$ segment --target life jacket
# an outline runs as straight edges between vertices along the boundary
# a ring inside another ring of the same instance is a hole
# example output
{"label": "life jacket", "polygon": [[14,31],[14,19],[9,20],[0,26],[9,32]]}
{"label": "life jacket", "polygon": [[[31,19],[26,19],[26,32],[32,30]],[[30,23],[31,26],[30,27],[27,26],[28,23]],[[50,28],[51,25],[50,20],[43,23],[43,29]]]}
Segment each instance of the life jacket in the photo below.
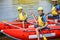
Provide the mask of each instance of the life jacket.
{"label": "life jacket", "polygon": [[18,19],[23,21],[26,20],[27,16],[26,14],[20,13],[19,12]]}
{"label": "life jacket", "polygon": [[42,27],[43,26],[45,25],[45,21],[44,23],[43,18],[42,16],[38,16],[38,26]]}
{"label": "life jacket", "polygon": [[58,14],[56,10],[56,6],[53,6],[52,9],[52,15],[57,16]]}

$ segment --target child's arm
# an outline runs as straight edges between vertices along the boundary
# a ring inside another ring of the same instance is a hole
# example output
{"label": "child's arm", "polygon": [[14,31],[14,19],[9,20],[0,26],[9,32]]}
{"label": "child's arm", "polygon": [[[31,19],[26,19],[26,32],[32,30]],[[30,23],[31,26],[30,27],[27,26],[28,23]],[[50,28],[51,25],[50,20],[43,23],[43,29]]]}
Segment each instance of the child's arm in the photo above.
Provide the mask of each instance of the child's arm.
{"label": "child's arm", "polygon": [[47,22],[51,21],[52,22],[55,20],[50,20],[48,19],[48,15],[45,17],[47,18]]}
{"label": "child's arm", "polygon": [[28,18],[26,13],[24,13],[24,17],[25,15],[26,19],[25,18],[26,22]]}
{"label": "child's arm", "polygon": [[34,19],[36,23],[37,20],[37,17],[32,13],[30,13]]}
{"label": "child's arm", "polygon": [[19,20],[19,15],[18,15],[16,20]]}
{"label": "child's arm", "polygon": [[52,13],[50,12],[45,15],[47,16]]}

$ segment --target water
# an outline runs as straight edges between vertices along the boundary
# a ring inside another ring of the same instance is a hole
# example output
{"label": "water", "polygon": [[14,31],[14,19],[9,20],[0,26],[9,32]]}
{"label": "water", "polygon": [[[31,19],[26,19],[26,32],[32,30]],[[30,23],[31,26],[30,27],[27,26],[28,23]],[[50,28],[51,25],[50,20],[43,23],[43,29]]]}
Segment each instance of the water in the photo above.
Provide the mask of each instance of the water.
{"label": "water", "polygon": [[[34,2],[31,3],[30,1],[28,4],[27,3],[22,3],[22,4],[21,3],[18,3],[15,0],[0,0],[0,21],[3,21],[3,20],[14,21],[17,18],[18,14],[17,8],[18,6],[23,6],[24,7],[24,10],[22,10],[28,14],[28,17],[29,19],[33,19],[32,16],[30,15],[31,12],[34,13],[35,15],[38,16],[37,9],[39,7],[41,6],[44,7],[44,12],[46,14],[51,11],[50,3],[47,0],[38,0],[36,1],[36,0],[35,1],[33,0]],[[58,40],[58,39],[54,39],[54,40]],[[52,39],[53,40],[53,39]]]}
{"label": "water", "polygon": [[[44,7],[44,12],[47,13],[50,11],[50,3],[45,0],[38,0],[30,4],[18,4],[14,5],[16,4],[11,1],[13,0],[0,0],[0,21],[5,20],[12,21],[16,19],[18,15],[17,7],[19,6],[23,6],[24,8],[24,13],[25,11],[28,15],[29,19],[34,19],[30,16],[30,12],[32,12],[37,16],[38,15],[37,10],[37,8],[41,6]],[[8,1],[8,2],[7,3],[7,1]]]}

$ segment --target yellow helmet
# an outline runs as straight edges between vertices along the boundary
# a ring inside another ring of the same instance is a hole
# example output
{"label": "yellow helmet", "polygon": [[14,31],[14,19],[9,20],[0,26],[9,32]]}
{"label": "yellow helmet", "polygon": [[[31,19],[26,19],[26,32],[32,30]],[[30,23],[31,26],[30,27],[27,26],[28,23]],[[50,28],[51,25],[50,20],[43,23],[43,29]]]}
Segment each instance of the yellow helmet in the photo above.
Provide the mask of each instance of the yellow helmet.
{"label": "yellow helmet", "polygon": [[22,7],[19,7],[17,8],[18,10],[23,9]]}
{"label": "yellow helmet", "polygon": [[43,10],[43,7],[40,7],[36,10]]}

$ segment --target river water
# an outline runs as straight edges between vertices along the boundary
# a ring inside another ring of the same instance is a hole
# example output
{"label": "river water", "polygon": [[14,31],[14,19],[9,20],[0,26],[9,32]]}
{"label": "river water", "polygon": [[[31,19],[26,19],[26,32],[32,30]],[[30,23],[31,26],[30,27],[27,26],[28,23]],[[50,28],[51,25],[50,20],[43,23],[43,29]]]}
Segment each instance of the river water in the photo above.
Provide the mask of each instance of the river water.
{"label": "river water", "polygon": [[[46,14],[51,11],[50,3],[46,0],[32,0],[32,3],[31,0],[30,1],[30,2],[25,1],[23,2],[18,2],[21,0],[16,1],[18,0],[0,0],[0,21],[6,20],[11,21],[13,21],[17,18],[18,14],[17,7],[20,6],[24,7],[24,10],[22,10],[28,14],[28,18],[31,19],[33,19],[31,15],[30,14],[31,12],[35,14],[37,16],[38,16],[37,9],[38,7],[42,6],[44,9],[44,13]],[[59,39],[55,39],[53,40],[57,40]],[[52,40],[52,39],[51,38],[51,40]]]}
{"label": "river water", "polygon": [[[28,14],[28,17],[29,19],[32,19],[31,15],[29,13],[33,12],[37,17],[38,13],[37,13],[37,8],[41,6],[44,7],[44,11],[46,15],[46,13],[48,13],[50,11],[51,8],[50,8],[50,3],[45,0],[36,0],[34,1],[34,0],[32,0],[33,2],[27,2],[25,1],[24,3],[21,3],[19,4],[15,2],[16,0],[14,1],[14,0],[0,0],[0,21],[2,21],[2,20],[8,20],[8,21],[12,21],[15,20],[17,17],[18,16],[18,11],[17,11],[17,8],[18,6],[23,6],[24,7],[24,10],[22,10]],[[8,1],[8,2],[7,1]],[[26,2],[26,3],[25,3]]]}

